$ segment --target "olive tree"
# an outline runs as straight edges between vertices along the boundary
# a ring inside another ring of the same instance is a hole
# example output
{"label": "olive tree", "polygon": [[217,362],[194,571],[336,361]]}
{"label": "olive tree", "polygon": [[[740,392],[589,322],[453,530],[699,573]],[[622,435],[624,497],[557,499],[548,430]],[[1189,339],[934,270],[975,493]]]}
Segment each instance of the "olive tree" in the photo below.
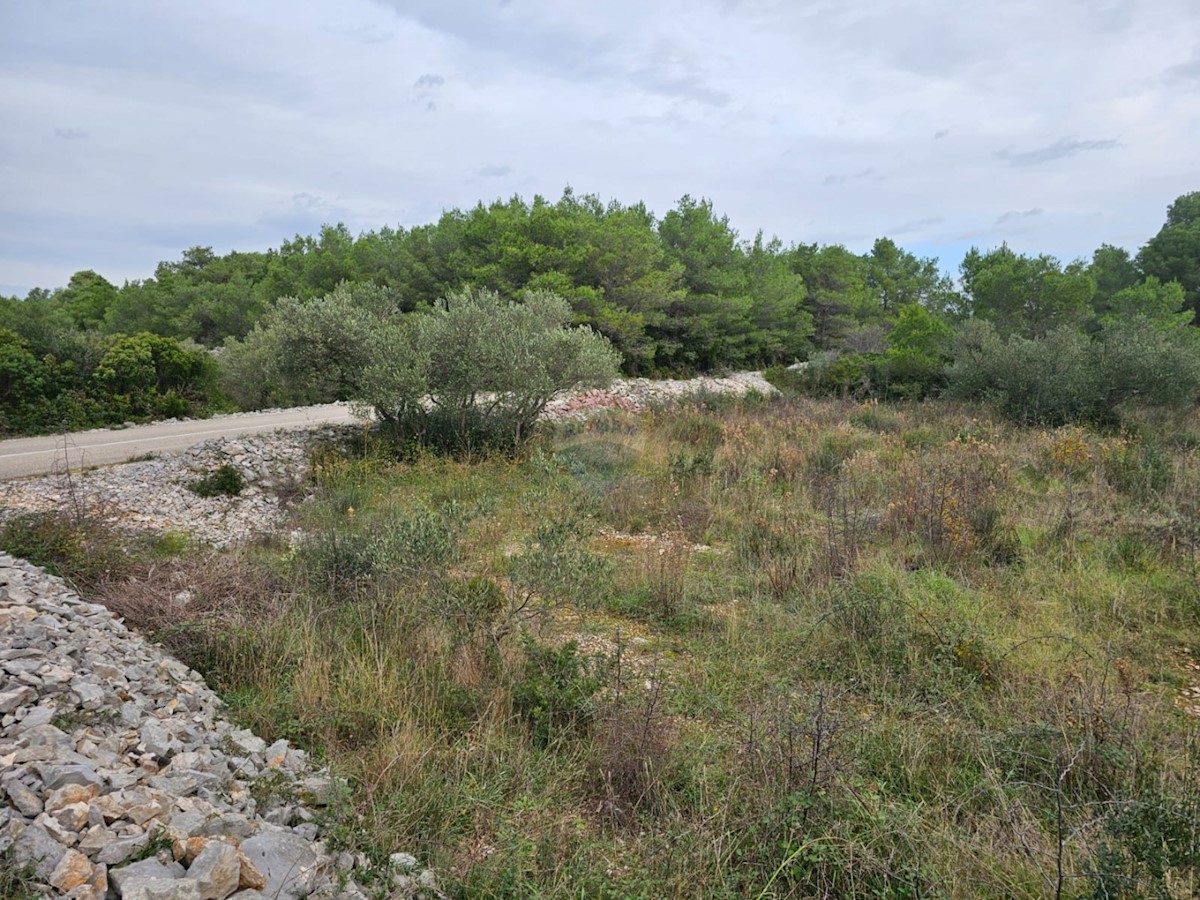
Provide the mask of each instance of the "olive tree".
{"label": "olive tree", "polygon": [[370,286],[354,286],[343,283],[326,295],[315,299],[281,298],[244,339],[227,339],[221,361],[223,390],[245,410],[271,405],[293,406],[349,399],[358,389],[358,380],[369,361],[370,333],[379,326],[378,292]]}
{"label": "olive tree", "polygon": [[989,322],[966,322],[957,333],[951,352],[954,361],[948,372],[948,394],[961,398],[994,401],[1009,418],[1025,423],[1056,425],[1074,422],[1115,423],[1120,420],[1120,405],[1128,403],[1154,407],[1185,407],[1194,402],[1200,389],[1200,331],[1177,319],[1178,311],[1108,319],[1094,338],[1069,327],[1058,328],[1038,340],[1015,335],[1002,340]]}
{"label": "olive tree", "polygon": [[403,443],[425,445],[459,454],[488,450],[516,451],[528,439],[540,414],[552,398],[569,389],[607,385],[617,373],[620,356],[607,339],[585,326],[570,327],[571,310],[566,300],[551,292],[528,292],[519,303],[504,301],[493,291],[471,288],[445,297],[432,310],[384,321],[373,337],[369,363],[355,399],[372,411],[390,437]]}

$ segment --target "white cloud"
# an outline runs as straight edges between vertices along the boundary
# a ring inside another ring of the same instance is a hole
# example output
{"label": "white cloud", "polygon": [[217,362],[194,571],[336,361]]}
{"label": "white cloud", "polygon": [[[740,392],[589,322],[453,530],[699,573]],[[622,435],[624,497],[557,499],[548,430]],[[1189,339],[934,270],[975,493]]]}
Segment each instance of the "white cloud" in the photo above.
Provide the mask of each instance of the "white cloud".
{"label": "white cloud", "polygon": [[685,193],[708,197],[747,237],[760,227],[788,241],[842,240],[858,251],[888,233],[954,267],[967,240],[1072,258],[1108,241],[1135,248],[1159,228],[1169,201],[1198,185],[1193,151],[1200,143],[1196,32],[1200,13],[1192,0],[1021,0],[984,6],[937,0],[622,0],[588,5],[526,0],[490,4],[473,0],[266,0],[254,4],[217,0],[199,6],[131,0],[92,5],[56,0],[5,0],[0,15],[0,285],[62,285],[76,268],[95,268],[115,280],[149,275],[157,261],[198,243],[218,249],[262,249],[340,219],[353,230],[429,222],[444,209],[517,194],[556,197],[565,185],[665,212]]}

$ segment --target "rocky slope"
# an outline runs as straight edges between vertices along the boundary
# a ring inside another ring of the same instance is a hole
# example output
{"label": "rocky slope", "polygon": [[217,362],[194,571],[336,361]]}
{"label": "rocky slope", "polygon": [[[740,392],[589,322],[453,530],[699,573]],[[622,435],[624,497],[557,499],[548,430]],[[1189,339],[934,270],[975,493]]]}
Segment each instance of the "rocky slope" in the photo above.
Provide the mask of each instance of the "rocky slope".
{"label": "rocky slope", "polygon": [[352,853],[331,854],[320,839],[323,814],[343,788],[302,751],[280,741],[272,745],[221,717],[222,704],[197,674],[129,630],[104,607],[81,600],[58,579],[22,561],[0,555],[0,821],[0,865],[29,874],[44,890],[73,898],[123,897],[129,900],[222,900],[226,898],[367,897],[355,879],[369,873],[372,888],[388,896],[437,895],[431,871],[417,871],[415,858],[399,852],[382,871]]}

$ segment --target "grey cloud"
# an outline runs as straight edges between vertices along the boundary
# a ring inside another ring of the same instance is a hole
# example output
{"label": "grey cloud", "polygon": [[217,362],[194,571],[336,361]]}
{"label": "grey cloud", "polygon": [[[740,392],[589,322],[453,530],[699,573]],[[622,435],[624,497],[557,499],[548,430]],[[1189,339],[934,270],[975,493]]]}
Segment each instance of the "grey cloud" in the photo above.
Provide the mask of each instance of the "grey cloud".
{"label": "grey cloud", "polygon": [[512,173],[512,167],[507,165],[488,165],[481,168],[478,173],[479,176],[485,178],[494,178],[506,176]]}
{"label": "grey cloud", "polygon": [[843,184],[849,181],[867,179],[878,181],[884,180],[885,176],[878,174],[874,168],[870,167],[853,173],[848,173],[832,174],[825,176],[822,180],[821,184],[826,187]]}
{"label": "grey cloud", "polygon": [[[964,249],[955,233],[987,246],[1008,238],[1023,252],[1050,252],[1064,260],[1114,240],[1134,249],[1159,228],[1171,197],[1186,191],[1197,130],[1194,103],[1200,80],[1200,50],[1179,27],[1190,0],[1021,0],[979,7],[934,0],[898,4],[893,0],[697,0],[681,22],[677,10],[631,0],[566,5],[548,0],[370,0],[362,4],[243,4],[222,0],[198,18],[179,5],[120,0],[107,4],[0,2],[0,72],[10,127],[0,142],[0,281],[10,285],[64,283],[72,271],[92,267],[115,279],[146,276],[158,261],[198,242],[222,249],[262,249],[340,218],[356,229],[419,225],[505,189],[554,197],[568,181],[607,198],[668,210],[683,193],[706,196],[746,235],[760,228],[785,240],[834,239],[867,248],[883,227],[952,267]],[[1101,164],[1119,155],[1092,154],[1120,142],[1122,153],[1102,179],[1062,158]],[[1086,39],[1054,43],[1072,22]],[[1155,64],[1143,71],[1145,47],[1163,47]],[[1044,215],[995,219],[1041,206]],[[1097,208],[1106,216],[1087,220],[1077,210]],[[85,148],[96,166],[77,165]]]}
{"label": "grey cloud", "polygon": [[401,17],[457,40],[472,50],[476,58],[500,58],[519,68],[546,71],[579,82],[615,72],[609,57],[611,52],[620,43],[616,35],[596,35],[585,29],[570,28],[569,23],[556,24],[538,9],[522,15],[519,7],[505,5],[488,8],[473,0],[374,0]]}
{"label": "grey cloud", "polygon": [[1173,83],[1188,82],[1200,82],[1200,54],[1190,61],[1170,66],[1163,73],[1166,80]]}
{"label": "grey cloud", "polygon": [[55,128],[54,133],[56,138],[70,141],[75,140],[86,139],[90,134],[85,130],[73,128]]}
{"label": "grey cloud", "polygon": [[[354,212],[336,201],[307,191],[299,191],[277,202],[259,214],[256,224],[261,227],[295,233],[315,233],[322,225],[354,220]],[[178,239],[174,242],[185,246]]]}
{"label": "grey cloud", "polygon": [[1103,33],[1117,33],[1125,31],[1129,28],[1133,20],[1133,0],[1117,0],[1105,6],[1099,7],[1090,11],[1089,18],[1094,28]]}
{"label": "grey cloud", "polygon": [[1017,152],[1007,148],[997,151],[994,155],[1013,166],[1028,166],[1037,165],[1076,155],[1081,152],[1092,150],[1105,150],[1117,147],[1119,143],[1116,139],[1082,140],[1064,138],[1049,145],[1031,150]]}
{"label": "grey cloud", "polygon": [[163,11],[137,18],[119,5],[80,4],[72,6],[72,27],[64,27],[52,4],[47,4],[47,14],[30,18],[22,28],[0,28],[0,58],[7,69],[16,65],[41,66],[48,60],[68,62],[79,71],[107,77],[137,76],[140,90],[150,92],[151,86],[194,84],[222,94],[226,103],[242,97],[259,102],[282,105],[301,103],[312,97],[304,73],[285,73],[266,64],[254,55],[219,49],[209,40],[211,21],[199,26]]}
{"label": "grey cloud", "polygon": [[893,227],[887,230],[889,235],[900,235],[916,233],[941,224],[945,219],[940,216],[933,216],[909,221]]}
{"label": "grey cloud", "polygon": [[647,91],[675,98],[691,100],[710,106],[721,107],[728,105],[732,98],[728,93],[709,87],[698,76],[692,75],[676,76],[663,71],[661,67],[650,67],[636,70],[630,74],[630,82]]}
{"label": "grey cloud", "polygon": [[[504,69],[531,70],[574,82],[626,81],[650,93],[716,107],[728,106],[733,97],[708,83],[697,61],[706,59],[706,54],[689,55],[684,49],[661,41],[653,48],[638,48],[629,40],[631,22],[612,21],[612,26],[596,28],[591,21],[586,25],[570,16],[550,17],[537,8],[513,4],[488,8],[470,0],[375,0],[404,18],[466,44],[477,58],[499,59]],[[656,60],[648,65],[629,65],[628,58]]]}
{"label": "grey cloud", "polygon": [[1020,211],[1008,211],[1003,213],[996,218],[995,224],[998,225],[1017,220],[1035,217],[1042,215],[1044,211],[1040,206],[1026,210]]}
{"label": "grey cloud", "polygon": [[394,32],[390,31],[382,31],[373,25],[364,25],[356,27],[338,28],[328,27],[322,28],[326,32],[355,41],[362,44],[371,45],[384,43],[392,39]]}
{"label": "grey cloud", "polygon": [[299,192],[291,195],[291,211],[299,213],[324,213],[329,211],[333,208],[325,199],[307,192]]}

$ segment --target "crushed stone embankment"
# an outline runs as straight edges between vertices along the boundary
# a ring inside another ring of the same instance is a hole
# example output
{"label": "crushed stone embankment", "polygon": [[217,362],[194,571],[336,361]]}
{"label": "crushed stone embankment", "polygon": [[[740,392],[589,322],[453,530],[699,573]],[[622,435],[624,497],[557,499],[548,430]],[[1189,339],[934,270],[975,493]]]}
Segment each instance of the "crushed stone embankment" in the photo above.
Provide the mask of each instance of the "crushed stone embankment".
{"label": "crushed stone embankment", "polygon": [[188,900],[320,897],[366,898],[355,877],[369,871],[373,892],[385,878],[385,894],[392,897],[439,896],[431,870],[420,871],[413,856],[397,852],[382,873],[355,852],[331,853],[322,841],[322,815],[345,789],[328,771],[316,767],[305,752],[281,740],[271,745],[222,717],[222,703],[197,674],[124,626],[107,608],[83,601],[60,580],[23,561],[0,554],[0,855],[10,869],[33,872],[33,880],[44,893],[86,900],[115,896],[129,900]]}

